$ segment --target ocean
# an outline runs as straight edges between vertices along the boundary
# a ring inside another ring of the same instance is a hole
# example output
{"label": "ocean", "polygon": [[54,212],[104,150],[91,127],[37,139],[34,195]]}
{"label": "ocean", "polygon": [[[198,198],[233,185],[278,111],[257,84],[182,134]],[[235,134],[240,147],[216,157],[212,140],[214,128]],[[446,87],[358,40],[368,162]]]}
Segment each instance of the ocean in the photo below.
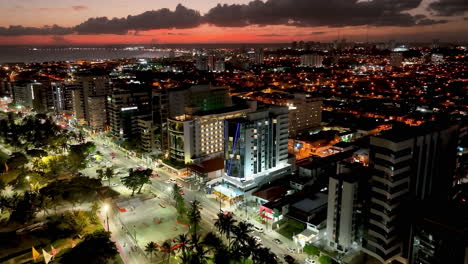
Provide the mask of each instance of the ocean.
{"label": "ocean", "polygon": [[61,48],[57,47],[44,47],[40,48],[22,47],[0,47],[0,63],[31,63],[38,62],[61,61],[94,60],[116,59],[129,58],[158,58],[168,56],[169,52],[170,51],[158,49],[139,48],[103,47],[65,47]]}

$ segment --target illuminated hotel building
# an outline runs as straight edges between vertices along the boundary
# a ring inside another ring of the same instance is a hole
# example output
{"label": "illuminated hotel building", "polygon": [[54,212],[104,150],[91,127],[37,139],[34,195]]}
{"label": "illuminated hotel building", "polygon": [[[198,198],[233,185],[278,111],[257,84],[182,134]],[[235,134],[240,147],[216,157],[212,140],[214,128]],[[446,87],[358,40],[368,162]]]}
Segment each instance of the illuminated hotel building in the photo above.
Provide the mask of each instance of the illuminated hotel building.
{"label": "illuminated hotel building", "polygon": [[219,109],[188,114],[173,118],[168,119],[169,155],[174,159],[188,163],[197,163],[205,160],[222,156],[224,147],[224,120],[232,118],[236,118],[244,116],[250,109],[246,107],[236,106],[232,106]]}
{"label": "illuminated hotel building", "polygon": [[246,117],[226,120],[225,125],[225,174],[223,179],[226,184],[231,185],[246,193],[250,193],[263,184],[289,173],[290,169],[288,162],[288,107],[271,106],[259,109],[246,115]]}

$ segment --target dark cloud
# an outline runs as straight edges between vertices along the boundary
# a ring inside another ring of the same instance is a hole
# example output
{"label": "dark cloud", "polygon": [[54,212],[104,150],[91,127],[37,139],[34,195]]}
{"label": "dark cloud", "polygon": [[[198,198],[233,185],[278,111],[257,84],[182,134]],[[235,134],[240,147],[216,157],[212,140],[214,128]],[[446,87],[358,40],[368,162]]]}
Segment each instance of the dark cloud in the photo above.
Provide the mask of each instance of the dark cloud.
{"label": "dark cloud", "polygon": [[288,35],[280,34],[260,34],[255,36],[264,37],[277,37],[286,36]]}
{"label": "dark cloud", "polygon": [[72,6],[72,9],[76,11],[82,11],[90,9],[86,6],[82,5],[74,5],[76,6]]}
{"label": "dark cloud", "polygon": [[326,34],[326,32],[322,31],[316,31],[318,32],[313,32],[309,34],[311,35],[319,35]]}
{"label": "dark cloud", "polygon": [[138,15],[132,16],[131,15],[126,18],[117,18],[109,19],[106,17],[91,18],[84,22],[74,27],[74,31],[79,34],[125,34],[131,30],[136,30],[169,29],[173,28],[180,29],[198,27],[201,23],[201,16],[199,12],[185,7],[179,4],[174,11],[165,8],[157,10],[148,11]]}
{"label": "dark cloud", "polygon": [[448,20],[439,20],[427,19],[428,18],[420,20],[417,23],[417,25],[428,25],[441,24],[449,22]]}
{"label": "dark cloud", "polygon": [[429,4],[428,9],[429,10],[433,12],[437,15],[442,16],[463,15],[464,13],[468,11],[468,1],[466,0],[439,0]]}
{"label": "dark cloud", "polygon": [[235,4],[231,5],[225,4],[220,4],[208,11],[205,17],[205,21],[213,25],[220,26],[241,27],[249,25],[276,25],[315,26],[325,26],[334,27],[367,25],[378,26],[409,26],[416,25],[416,19],[411,15],[404,12],[418,7],[422,0],[377,0],[369,1],[347,0],[318,0],[314,1],[308,0],[268,0],[264,2],[260,0],[254,0],[247,4]]}
{"label": "dark cloud", "polygon": [[10,36],[33,35],[64,35],[73,33],[72,29],[68,28],[61,27],[57,25],[41,27],[42,28],[30,27],[25,27],[18,25],[12,25],[14,26],[4,27],[0,27],[0,36]]}
{"label": "dark cloud", "polygon": [[[166,8],[145,12],[138,15],[121,18],[95,17],[73,27],[68,28],[57,26],[39,28],[18,26],[0,27],[0,36],[37,35],[92,34],[134,34],[134,32],[157,29],[181,29],[194,28],[202,24],[209,24],[222,27],[243,27],[251,25],[263,26],[272,25],[285,25],[303,27],[323,26],[328,27],[360,26],[364,25],[377,26],[391,26],[408,27],[418,25],[428,25],[446,23],[446,20],[435,20],[428,18],[424,15],[412,15],[407,12],[419,6],[422,0],[373,0],[369,1],[351,0],[254,0],[246,4],[219,4],[210,10],[203,17],[198,11],[184,7],[180,3],[173,12]],[[448,9],[443,10],[438,6],[444,3],[451,3],[461,9],[465,8],[467,0],[440,0],[430,5],[431,10],[440,14],[454,13]],[[78,5],[71,8],[76,11],[87,10],[87,6]],[[324,34],[324,32],[317,32],[310,35],[317,35]]]}

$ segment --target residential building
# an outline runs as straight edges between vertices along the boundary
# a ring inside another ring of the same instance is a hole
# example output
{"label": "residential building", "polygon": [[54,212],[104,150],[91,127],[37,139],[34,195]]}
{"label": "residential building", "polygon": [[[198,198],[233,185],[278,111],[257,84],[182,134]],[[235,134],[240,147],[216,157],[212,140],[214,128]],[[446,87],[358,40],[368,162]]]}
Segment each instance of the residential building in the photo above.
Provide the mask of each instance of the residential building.
{"label": "residential building", "polygon": [[323,63],[324,58],[322,55],[316,54],[303,54],[305,55],[301,55],[300,59],[301,63],[300,66],[307,67],[323,67],[322,61]]}
{"label": "residential building", "polygon": [[177,88],[168,90],[169,114],[170,119],[187,114],[186,113],[186,108],[190,108],[190,111],[194,112],[199,111],[208,111],[230,106],[233,104],[227,87],[214,87],[210,85],[196,85],[189,88]]}
{"label": "residential building", "polygon": [[289,131],[290,137],[295,137],[299,132],[303,132],[315,127],[320,126],[322,117],[322,109],[321,109],[323,102],[322,98],[314,98],[307,94],[301,93],[294,94],[294,99],[287,100],[287,104],[289,108]]}
{"label": "residential building", "polygon": [[366,196],[369,191],[367,187],[371,174],[371,170],[362,166],[358,163],[340,162],[337,169],[337,174],[329,177],[328,194],[327,224],[325,237],[329,246],[340,252],[346,252],[351,249],[360,247],[362,238],[362,234],[364,214],[363,206],[368,200]]}
{"label": "residential building", "polygon": [[379,260],[383,263],[388,263],[395,261],[406,262],[403,250],[403,242],[409,231],[402,225],[404,217],[401,213],[402,203],[405,199],[420,200],[431,198],[438,198],[444,200],[448,198],[455,168],[456,152],[458,136],[458,126],[434,123],[430,122],[417,127],[405,127],[401,128],[395,127],[377,136],[372,136],[370,142],[370,167],[377,171],[372,177],[372,187],[367,235],[364,244],[365,251]]}
{"label": "residential building", "polygon": [[88,124],[91,129],[96,131],[100,131],[104,130],[107,123],[107,117],[105,105],[106,105],[106,101],[107,97],[105,96],[89,96],[87,99],[87,104],[89,108],[88,115]]}
{"label": "residential building", "polygon": [[109,99],[109,107],[110,129],[113,136],[122,140],[139,140],[140,131],[139,133],[138,119],[147,117],[151,117],[151,90],[145,86],[136,84],[134,85],[130,85],[125,88],[115,88]]}
{"label": "residential building", "polygon": [[468,264],[468,208],[466,202],[450,201],[438,202],[432,201],[428,201],[421,204],[416,204],[412,214],[413,220],[410,236],[410,250],[409,264],[440,264],[453,263]]}
{"label": "residential building", "polygon": [[[90,114],[91,108],[89,104],[90,100],[87,98],[98,96],[105,96],[110,94],[110,78],[106,75],[81,74],[77,76],[75,83],[75,88],[72,92],[72,100],[73,110],[75,113],[75,118],[79,119],[83,123],[90,124]],[[105,109],[106,105],[103,105],[101,107]]]}

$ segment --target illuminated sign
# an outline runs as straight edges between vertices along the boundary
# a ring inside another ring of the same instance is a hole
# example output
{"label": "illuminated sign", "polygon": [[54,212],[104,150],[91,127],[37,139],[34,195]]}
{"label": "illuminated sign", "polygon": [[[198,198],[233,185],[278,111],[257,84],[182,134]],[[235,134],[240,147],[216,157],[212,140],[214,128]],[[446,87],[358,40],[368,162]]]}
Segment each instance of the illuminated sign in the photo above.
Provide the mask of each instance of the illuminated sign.
{"label": "illuminated sign", "polygon": [[136,106],[132,107],[127,107],[121,108],[121,112],[122,111],[137,110],[139,108]]}

